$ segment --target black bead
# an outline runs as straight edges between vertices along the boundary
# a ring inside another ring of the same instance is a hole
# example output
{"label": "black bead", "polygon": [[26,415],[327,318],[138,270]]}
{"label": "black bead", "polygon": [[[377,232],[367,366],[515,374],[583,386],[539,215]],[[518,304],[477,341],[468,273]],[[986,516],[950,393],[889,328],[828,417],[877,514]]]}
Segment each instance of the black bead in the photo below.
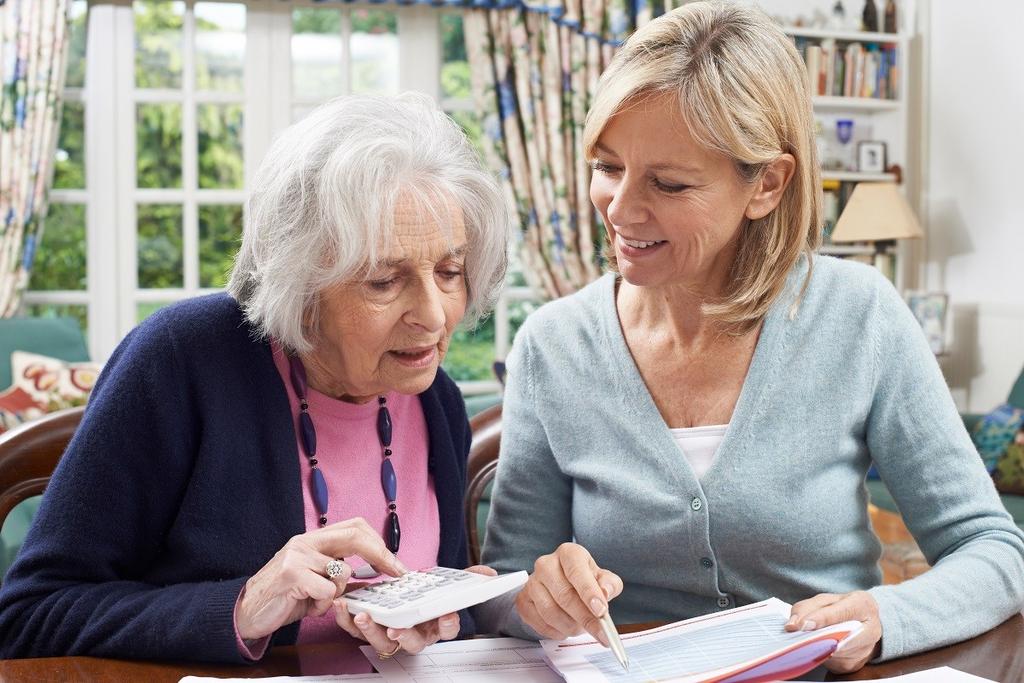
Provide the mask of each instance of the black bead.
{"label": "black bead", "polygon": [[319,524],[324,527],[327,523],[327,519],[326,515],[324,515],[319,518]]}
{"label": "black bead", "polygon": [[390,512],[389,516],[387,534],[387,545],[389,550],[393,553],[397,553],[399,549],[401,533],[398,516],[396,512]]}
{"label": "black bead", "polygon": [[389,448],[385,448],[384,451],[384,456],[389,458],[392,454],[392,450]]}
{"label": "black bead", "polygon": [[397,509],[397,505],[394,503],[392,503],[388,505],[389,510],[394,511]]}
{"label": "black bead", "polygon": [[312,467],[316,467],[318,464],[318,460],[315,458],[311,458],[309,462]]}
{"label": "black bead", "polygon": [[378,396],[378,404],[382,406],[386,404],[386,397],[382,396]]}

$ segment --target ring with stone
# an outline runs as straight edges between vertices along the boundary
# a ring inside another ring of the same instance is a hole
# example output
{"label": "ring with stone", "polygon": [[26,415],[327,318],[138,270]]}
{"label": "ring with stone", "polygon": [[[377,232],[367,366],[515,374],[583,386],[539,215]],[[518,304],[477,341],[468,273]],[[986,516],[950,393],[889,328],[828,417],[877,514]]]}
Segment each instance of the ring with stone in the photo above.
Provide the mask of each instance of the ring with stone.
{"label": "ring with stone", "polygon": [[401,642],[398,642],[392,651],[387,653],[377,652],[377,655],[380,660],[384,660],[389,659],[397,654],[402,648]]}
{"label": "ring with stone", "polygon": [[326,563],[325,571],[326,575],[329,579],[334,579],[340,577],[345,573],[345,564],[343,560],[333,559]]}

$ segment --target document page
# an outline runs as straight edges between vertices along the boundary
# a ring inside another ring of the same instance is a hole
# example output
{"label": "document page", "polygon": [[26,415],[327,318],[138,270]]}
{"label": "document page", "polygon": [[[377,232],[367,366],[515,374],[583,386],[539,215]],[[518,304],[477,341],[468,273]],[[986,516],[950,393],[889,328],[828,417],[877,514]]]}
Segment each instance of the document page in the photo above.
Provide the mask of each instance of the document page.
{"label": "document page", "polygon": [[948,667],[942,667],[881,679],[876,679],[874,683],[996,683],[990,679],[980,677]]}
{"label": "document page", "polygon": [[180,679],[179,683],[251,683],[256,680],[265,683],[382,683],[383,679],[379,674],[370,673],[368,674],[346,674],[315,676],[285,676],[258,678],[224,678],[189,676]]}
{"label": "document page", "polygon": [[803,673],[831,654],[838,645],[862,630],[860,622],[849,622],[810,632],[786,632],[783,627],[790,615],[790,605],[776,599],[770,600],[716,614],[703,616],[638,633],[623,635],[622,641],[629,658],[629,672],[623,671],[612,653],[588,636],[561,641],[544,641],[543,646],[553,667],[560,672],[568,683],[607,681],[618,683],[645,683],[653,681],[699,682],[746,670],[760,665],[773,666],[787,677]]}
{"label": "document page", "polygon": [[402,653],[381,662],[371,647],[365,646],[361,649],[387,683],[562,683],[562,678],[547,666],[543,649],[537,643],[513,638],[483,638],[439,643],[428,647],[416,656]]}

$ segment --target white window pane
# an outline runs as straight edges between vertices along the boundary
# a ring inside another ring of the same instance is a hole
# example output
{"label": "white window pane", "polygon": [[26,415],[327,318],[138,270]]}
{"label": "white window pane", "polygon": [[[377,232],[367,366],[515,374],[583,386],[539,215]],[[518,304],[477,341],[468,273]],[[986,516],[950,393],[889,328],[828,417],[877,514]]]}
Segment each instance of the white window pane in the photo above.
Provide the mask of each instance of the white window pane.
{"label": "white window pane", "polygon": [[70,40],[65,85],[70,88],[79,87],[84,87],[85,71],[87,20],[87,0],[72,0],[70,11]]}
{"label": "white window pane", "polygon": [[135,80],[137,88],[181,88],[182,72],[184,2],[160,0],[136,0],[133,4],[135,24]]}
{"label": "white window pane", "polygon": [[199,232],[199,286],[206,288],[218,288],[226,286],[235,255],[240,245],[242,233],[242,205],[203,205],[198,208]]}
{"label": "white window pane", "polygon": [[351,13],[352,29],[350,49],[352,64],[352,93],[396,94],[399,87],[399,45],[397,31],[397,18],[393,12],[380,9],[353,9]]}
{"label": "white window pane", "polygon": [[216,188],[239,189],[243,187],[243,112],[242,105],[234,104],[221,105],[217,104],[203,104],[197,106],[199,181],[199,188]]}
{"label": "white window pane", "polygon": [[196,30],[195,43],[196,89],[201,90],[239,92],[243,91],[243,79],[246,43],[246,6],[238,3],[197,2],[194,9]]}
{"label": "white window pane", "polygon": [[472,97],[470,85],[470,73],[464,38],[462,14],[442,14],[440,18],[443,63],[440,78],[442,95],[447,98],[458,98],[467,99]]}
{"label": "white window pane", "polygon": [[291,55],[293,96],[301,98],[324,98],[341,94],[343,86],[342,68],[343,56],[343,46],[341,34],[341,10],[328,8],[297,8],[292,11],[293,28],[291,42]]}
{"label": "white window pane", "polygon": [[44,226],[41,242],[37,247],[29,285],[33,291],[59,290],[85,290],[87,286],[85,204],[50,203]]}
{"label": "white window pane", "polygon": [[183,284],[182,207],[178,205],[138,205],[137,210],[137,272],[139,288],[181,288]]}
{"label": "white window pane", "polygon": [[85,157],[84,103],[80,102],[64,101],[58,143],[55,153],[54,189],[85,189]]}
{"label": "white window pane", "polygon": [[163,104],[137,104],[136,134],[137,188],[177,188],[182,186],[182,132],[181,105],[167,103]]}

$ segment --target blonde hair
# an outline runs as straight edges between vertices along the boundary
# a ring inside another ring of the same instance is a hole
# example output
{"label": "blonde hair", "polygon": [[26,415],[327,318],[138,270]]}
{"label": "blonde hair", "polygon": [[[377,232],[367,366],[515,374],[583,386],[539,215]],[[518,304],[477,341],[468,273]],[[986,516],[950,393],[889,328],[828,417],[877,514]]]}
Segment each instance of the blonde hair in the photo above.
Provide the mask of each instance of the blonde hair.
{"label": "blonde hair", "polygon": [[787,276],[801,255],[806,253],[809,267],[800,295],[809,283],[812,253],[820,246],[822,213],[821,181],[815,142],[812,105],[805,67],[791,40],[761,10],[729,3],[693,2],[668,13],[637,30],[620,49],[601,78],[595,100],[586,121],[583,139],[585,157],[592,159],[599,136],[612,117],[638,98],[668,93],[676,95],[688,129],[698,143],[731,158],[740,176],[749,183],[758,179],[768,165],[786,152],[796,159],[795,171],[777,207],[764,218],[750,221],[742,233],[727,292],[721,300],[705,303],[703,311],[733,333],[743,333],[756,327],[785,288]]}

